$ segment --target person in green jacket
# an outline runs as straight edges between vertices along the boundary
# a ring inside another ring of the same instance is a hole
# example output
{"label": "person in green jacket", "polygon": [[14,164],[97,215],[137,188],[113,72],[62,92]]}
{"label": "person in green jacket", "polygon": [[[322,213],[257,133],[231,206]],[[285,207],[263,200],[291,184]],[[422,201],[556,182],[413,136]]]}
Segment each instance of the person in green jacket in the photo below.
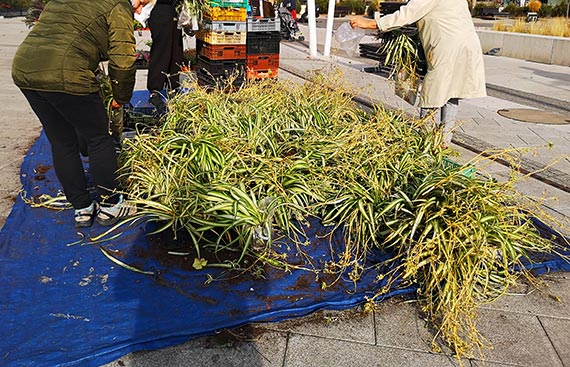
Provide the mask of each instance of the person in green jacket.
{"label": "person in green jacket", "polygon": [[[67,199],[75,209],[75,227],[89,227],[95,219],[100,225],[112,225],[120,219],[133,215],[136,209],[124,200],[117,187],[117,156],[114,139],[109,133],[107,112],[99,93],[100,85],[96,77],[100,62],[108,60],[108,73],[112,83],[113,96],[112,107],[117,108],[130,101],[135,83],[135,48],[133,6],[129,0],[51,0],[42,12],[39,19],[16,52],[12,66],[13,81],[21,90],[40,121],[51,146],[54,168]],[[78,134],[87,141],[90,173],[97,190],[101,203],[93,199],[89,191],[80,153]]]}

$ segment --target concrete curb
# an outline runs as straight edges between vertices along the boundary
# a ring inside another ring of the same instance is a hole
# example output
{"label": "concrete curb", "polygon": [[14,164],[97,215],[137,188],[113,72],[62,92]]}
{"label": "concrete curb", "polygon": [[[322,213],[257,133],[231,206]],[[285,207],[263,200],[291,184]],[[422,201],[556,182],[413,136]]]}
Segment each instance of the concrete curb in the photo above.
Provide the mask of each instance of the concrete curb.
{"label": "concrete curb", "polygon": [[500,48],[500,56],[510,57],[530,61],[556,65],[570,66],[570,38],[517,33],[485,30],[477,30],[482,48],[484,54],[495,48]]}

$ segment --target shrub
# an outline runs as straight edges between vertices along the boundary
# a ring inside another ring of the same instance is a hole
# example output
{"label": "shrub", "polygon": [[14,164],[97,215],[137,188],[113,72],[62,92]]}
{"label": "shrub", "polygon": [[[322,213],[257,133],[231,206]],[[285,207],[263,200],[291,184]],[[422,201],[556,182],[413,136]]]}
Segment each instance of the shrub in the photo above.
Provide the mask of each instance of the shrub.
{"label": "shrub", "polygon": [[547,4],[543,4],[538,12],[540,18],[541,17],[550,17],[552,14],[553,8],[552,6]]}
{"label": "shrub", "polygon": [[367,3],[368,7],[366,11],[366,15],[370,17],[373,17],[375,12],[379,10],[378,2],[374,1]]}
{"label": "shrub", "polygon": [[354,13],[359,15],[364,14],[366,8],[364,2],[363,2],[359,0],[344,0],[337,4],[337,6],[341,7],[339,6],[347,7],[350,9],[350,13]]}
{"label": "shrub", "polygon": [[563,2],[556,4],[558,5],[553,6],[551,16],[556,17],[562,17],[566,16],[566,14],[568,3],[569,2],[565,1]]}
{"label": "shrub", "polygon": [[525,17],[528,10],[526,7],[520,7],[513,3],[511,3],[507,5],[503,11],[508,12],[511,17]]}
{"label": "shrub", "polygon": [[[2,1],[2,8],[7,9],[26,9],[31,6],[34,2],[35,1],[29,0],[8,0],[6,1]],[[48,1],[44,1],[44,3],[46,2]]]}
{"label": "shrub", "polygon": [[529,11],[534,12],[538,12],[540,9],[542,5],[541,1],[537,0],[532,0],[528,3],[528,7]]}
{"label": "shrub", "polygon": [[498,6],[496,3],[488,2],[477,2],[477,3],[473,9],[472,12],[473,16],[481,16],[482,12],[483,9],[488,8],[498,8]]}

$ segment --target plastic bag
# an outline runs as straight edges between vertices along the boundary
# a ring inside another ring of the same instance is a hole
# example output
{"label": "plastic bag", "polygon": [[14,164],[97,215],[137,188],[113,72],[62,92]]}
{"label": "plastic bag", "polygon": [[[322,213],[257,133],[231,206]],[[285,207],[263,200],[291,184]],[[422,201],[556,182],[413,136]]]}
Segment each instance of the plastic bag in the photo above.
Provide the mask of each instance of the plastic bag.
{"label": "plastic bag", "polygon": [[335,38],[338,43],[340,48],[350,54],[354,54],[357,50],[361,39],[365,36],[365,31],[360,28],[352,28],[347,21],[339,26],[335,33]]}
{"label": "plastic bag", "polygon": [[395,82],[395,94],[411,105],[415,105],[417,98],[421,88],[420,78],[416,75],[407,71],[401,70],[392,75]]}
{"label": "plastic bag", "polygon": [[199,29],[198,19],[197,15],[191,12],[186,3],[183,3],[180,12],[178,16],[177,29],[189,29],[194,31]]}

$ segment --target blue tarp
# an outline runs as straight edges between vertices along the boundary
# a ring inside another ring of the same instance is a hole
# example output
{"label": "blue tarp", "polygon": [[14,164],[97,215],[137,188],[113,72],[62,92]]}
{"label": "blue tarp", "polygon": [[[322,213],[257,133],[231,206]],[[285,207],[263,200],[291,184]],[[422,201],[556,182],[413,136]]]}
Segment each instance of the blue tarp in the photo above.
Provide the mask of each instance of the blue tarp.
{"label": "blue tarp", "polygon": [[[184,342],[192,338],[253,322],[272,322],[306,315],[320,309],[346,309],[358,306],[385,284],[377,284],[375,264],[382,264],[387,257],[381,254],[368,259],[370,268],[356,286],[347,278],[324,290],[313,272],[293,270],[289,273],[267,267],[262,279],[247,275],[228,279],[220,268],[196,271],[191,268],[192,260],[168,254],[168,245],[148,236],[150,224],[141,223],[122,229],[123,234],[118,238],[95,244],[76,243],[84,236],[88,238],[101,234],[106,229],[96,224],[80,233],[73,227],[73,210],[57,211],[44,208],[33,208],[18,197],[0,235],[0,331],[0,366],[97,366],[113,361],[130,352],[162,348]],[[21,180],[28,199],[44,194],[56,196],[60,188],[53,171],[49,144],[43,133],[27,154],[22,166]],[[323,268],[329,257],[330,247],[342,246],[342,237],[322,237],[329,231],[312,220],[305,232],[310,243],[304,250],[312,257],[316,268]],[[570,270],[569,264],[558,258],[549,258],[536,268],[537,272],[552,270]],[[104,256],[99,246],[106,248],[118,259],[152,275],[141,274],[117,265]],[[280,242],[278,251],[297,257],[294,243]],[[393,290],[388,296],[414,293],[414,288]]]}
{"label": "blue tarp", "polygon": [[[97,366],[113,361],[130,352],[162,348],[181,343],[195,337],[253,322],[272,322],[306,315],[320,309],[347,309],[358,305],[384,284],[376,284],[376,270],[367,271],[357,287],[349,280],[342,280],[324,291],[313,272],[294,270],[289,273],[267,267],[262,279],[247,275],[206,283],[209,278],[228,277],[219,269],[192,270],[192,260],[165,254],[169,250],[163,243],[147,236],[150,224],[142,223],[126,228],[119,238],[96,244],[72,244],[82,239],[97,236],[107,229],[96,224],[79,235],[73,224],[73,210],[56,211],[44,208],[33,208],[18,197],[0,235],[0,329],[3,336],[0,340],[0,366]],[[43,133],[23,161],[21,178],[27,199],[44,194],[56,196],[60,188],[53,171],[49,144]],[[327,231],[315,221],[306,230],[312,244],[304,249],[314,260],[314,266],[321,269],[329,258],[330,244],[342,244],[341,237],[321,238]],[[126,263],[155,275],[140,274],[117,265],[104,256],[98,246],[109,249],[112,255]],[[282,242],[280,252],[296,254],[295,244]],[[412,288],[395,291],[390,295],[414,292]],[[383,258],[379,255],[369,263],[382,263]],[[304,264],[300,257],[296,263]]]}

